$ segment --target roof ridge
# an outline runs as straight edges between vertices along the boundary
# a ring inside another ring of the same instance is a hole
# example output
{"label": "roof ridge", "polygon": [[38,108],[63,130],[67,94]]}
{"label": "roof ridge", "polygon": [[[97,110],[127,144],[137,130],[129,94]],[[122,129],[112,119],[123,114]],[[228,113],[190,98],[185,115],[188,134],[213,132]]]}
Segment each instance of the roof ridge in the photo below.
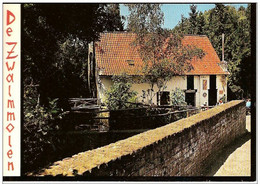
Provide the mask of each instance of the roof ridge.
{"label": "roof ridge", "polygon": [[[126,31],[107,31],[100,33],[101,34],[135,34],[137,33]],[[207,35],[203,35],[189,34],[185,34],[182,36],[187,36],[202,37],[207,37]]]}
{"label": "roof ridge", "polygon": [[105,31],[100,34],[109,33],[119,33],[117,34],[129,33],[136,34],[134,32],[122,31]]}
{"label": "roof ridge", "polygon": [[201,35],[189,34],[184,34],[184,36],[196,36],[203,37],[207,37],[207,35]]}

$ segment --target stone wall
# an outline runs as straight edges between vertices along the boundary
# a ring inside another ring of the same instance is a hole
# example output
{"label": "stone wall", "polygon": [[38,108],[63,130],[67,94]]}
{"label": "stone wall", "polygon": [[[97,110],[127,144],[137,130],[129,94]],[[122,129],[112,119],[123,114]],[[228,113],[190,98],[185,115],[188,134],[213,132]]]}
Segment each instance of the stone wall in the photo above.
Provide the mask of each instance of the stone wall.
{"label": "stone wall", "polygon": [[232,141],[246,132],[246,120],[245,103],[242,101],[233,101],[195,115],[175,122],[162,127],[157,128],[108,145],[100,148],[80,153],[69,158],[66,158],[61,161],[56,162],[51,166],[37,175],[68,176],[75,176],[79,175],[88,176],[199,176],[204,168],[210,156],[227,145]]}

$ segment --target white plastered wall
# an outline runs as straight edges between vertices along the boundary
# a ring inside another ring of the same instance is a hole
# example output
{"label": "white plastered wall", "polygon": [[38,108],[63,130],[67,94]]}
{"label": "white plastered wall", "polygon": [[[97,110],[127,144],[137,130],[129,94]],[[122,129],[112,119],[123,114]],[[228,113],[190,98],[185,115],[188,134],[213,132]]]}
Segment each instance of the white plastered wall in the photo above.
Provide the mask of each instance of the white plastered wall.
{"label": "white plastered wall", "polygon": [[[209,80],[209,75],[203,75],[201,76],[194,76],[194,89],[197,89],[195,100],[196,104],[197,107],[202,105],[206,102],[208,106],[208,90],[210,85]],[[177,77],[173,77],[167,84],[167,88],[163,91],[167,91],[171,92],[173,90],[178,87],[179,88],[183,90],[187,90],[187,77],[185,76],[175,76]],[[98,91],[99,98],[101,99],[101,103],[105,101],[105,91],[109,89],[112,85],[112,82],[111,77],[107,76],[100,76],[99,78]],[[227,97],[227,84],[223,85],[222,80],[223,82],[222,76],[224,75],[217,75],[216,80],[217,90],[218,88],[217,95],[217,101],[225,94]],[[141,102],[142,100],[142,94],[143,94],[142,90],[146,91],[151,88],[150,87],[148,83],[133,83],[131,89],[137,92],[138,101]],[[203,80],[207,80],[207,86],[206,91],[203,87]],[[157,98],[156,93],[153,98],[152,103],[157,104]],[[158,89],[156,85],[154,88],[155,93]],[[219,90],[223,90],[223,94],[219,94]],[[206,96],[202,96],[205,92]],[[225,76],[225,80],[226,82],[226,78]]]}
{"label": "white plastered wall", "polygon": [[[179,88],[183,90],[185,90],[187,87],[186,76],[175,76],[177,77],[173,77],[169,82],[167,82],[166,86],[167,86],[165,90],[163,91],[167,91],[171,93],[172,90],[175,90],[175,88]],[[139,101],[141,102],[142,100],[142,94],[143,94],[142,90],[147,91],[149,88],[150,90],[150,85],[147,83],[142,83],[138,84],[133,84],[132,86],[132,90],[136,91],[138,94],[137,96]],[[155,84],[154,88],[154,92],[155,91],[153,96],[152,103],[157,104],[157,97],[156,93],[158,90],[157,86]],[[147,102],[148,104],[148,101]]]}
{"label": "white plastered wall", "polygon": [[196,89],[197,90],[195,98],[195,104],[196,106],[200,106],[201,105],[200,102],[200,95],[201,97],[200,88],[200,76],[194,76],[194,89]]}
{"label": "white plastered wall", "polygon": [[[109,89],[112,85],[112,82],[111,77],[107,76],[99,76],[98,89],[98,95],[101,100],[101,102],[104,102],[106,98],[105,95],[105,91]],[[186,76],[175,76],[177,77],[173,77],[167,84],[167,88],[163,91],[168,91],[170,92],[176,88],[181,88],[179,89],[185,90],[187,87],[187,81]],[[146,91],[151,88],[150,87],[148,83],[133,83],[132,86],[131,90],[133,90],[137,92],[138,101],[142,102],[142,94],[143,94],[142,90]],[[153,96],[152,103],[157,104],[157,98],[156,94]],[[157,92],[158,90],[157,86],[154,86],[154,91]]]}
{"label": "white plastered wall", "polygon": [[217,75],[216,77],[217,93],[217,100],[219,103],[219,101],[225,94],[227,100],[227,76],[225,75]]}
{"label": "white plastered wall", "polygon": [[97,88],[98,98],[102,101],[100,102],[104,103],[106,99],[105,92],[111,87],[113,82],[112,83],[111,77],[107,76],[99,76],[97,83]]}

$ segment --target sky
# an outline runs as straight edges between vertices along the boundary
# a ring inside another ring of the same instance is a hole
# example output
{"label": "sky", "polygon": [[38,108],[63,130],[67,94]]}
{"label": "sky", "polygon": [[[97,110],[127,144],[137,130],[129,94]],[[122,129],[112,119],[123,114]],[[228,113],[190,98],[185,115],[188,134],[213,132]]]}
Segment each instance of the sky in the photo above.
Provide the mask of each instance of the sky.
{"label": "sky", "polygon": [[[163,4],[161,8],[164,14],[164,23],[163,27],[171,29],[175,27],[181,19],[181,16],[183,13],[184,17],[189,17],[190,7],[191,4]],[[215,7],[215,4],[194,4],[197,5],[197,11],[199,11],[203,12],[207,10],[211,9]],[[122,4],[120,4],[120,14],[123,16],[127,17],[129,14],[128,8]],[[233,6],[238,9],[241,6],[247,7],[247,4],[224,4]],[[125,22],[125,29],[127,25],[127,22]]]}

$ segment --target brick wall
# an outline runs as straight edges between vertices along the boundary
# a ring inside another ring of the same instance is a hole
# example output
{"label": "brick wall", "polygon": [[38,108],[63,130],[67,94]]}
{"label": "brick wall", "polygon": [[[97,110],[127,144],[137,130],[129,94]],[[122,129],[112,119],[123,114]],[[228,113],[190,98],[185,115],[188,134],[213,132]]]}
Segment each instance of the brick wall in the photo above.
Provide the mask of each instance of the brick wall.
{"label": "brick wall", "polygon": [[50,175],[55,176],[59,175],[70,176],[76,175],[95,176],[196,176],[201,175],[202,170],[205,168],[205,164],[208,160],[210,156],[238,137],[246,132],[246,120],[245,103],[242,101],[233,101],[200,113],[188,118],[180,120],[162,127],[156,128],[106,146],[96,149],[80,153],[70,158],[66,158],[53,164],[52,166],[42,171],[39,175]]}

